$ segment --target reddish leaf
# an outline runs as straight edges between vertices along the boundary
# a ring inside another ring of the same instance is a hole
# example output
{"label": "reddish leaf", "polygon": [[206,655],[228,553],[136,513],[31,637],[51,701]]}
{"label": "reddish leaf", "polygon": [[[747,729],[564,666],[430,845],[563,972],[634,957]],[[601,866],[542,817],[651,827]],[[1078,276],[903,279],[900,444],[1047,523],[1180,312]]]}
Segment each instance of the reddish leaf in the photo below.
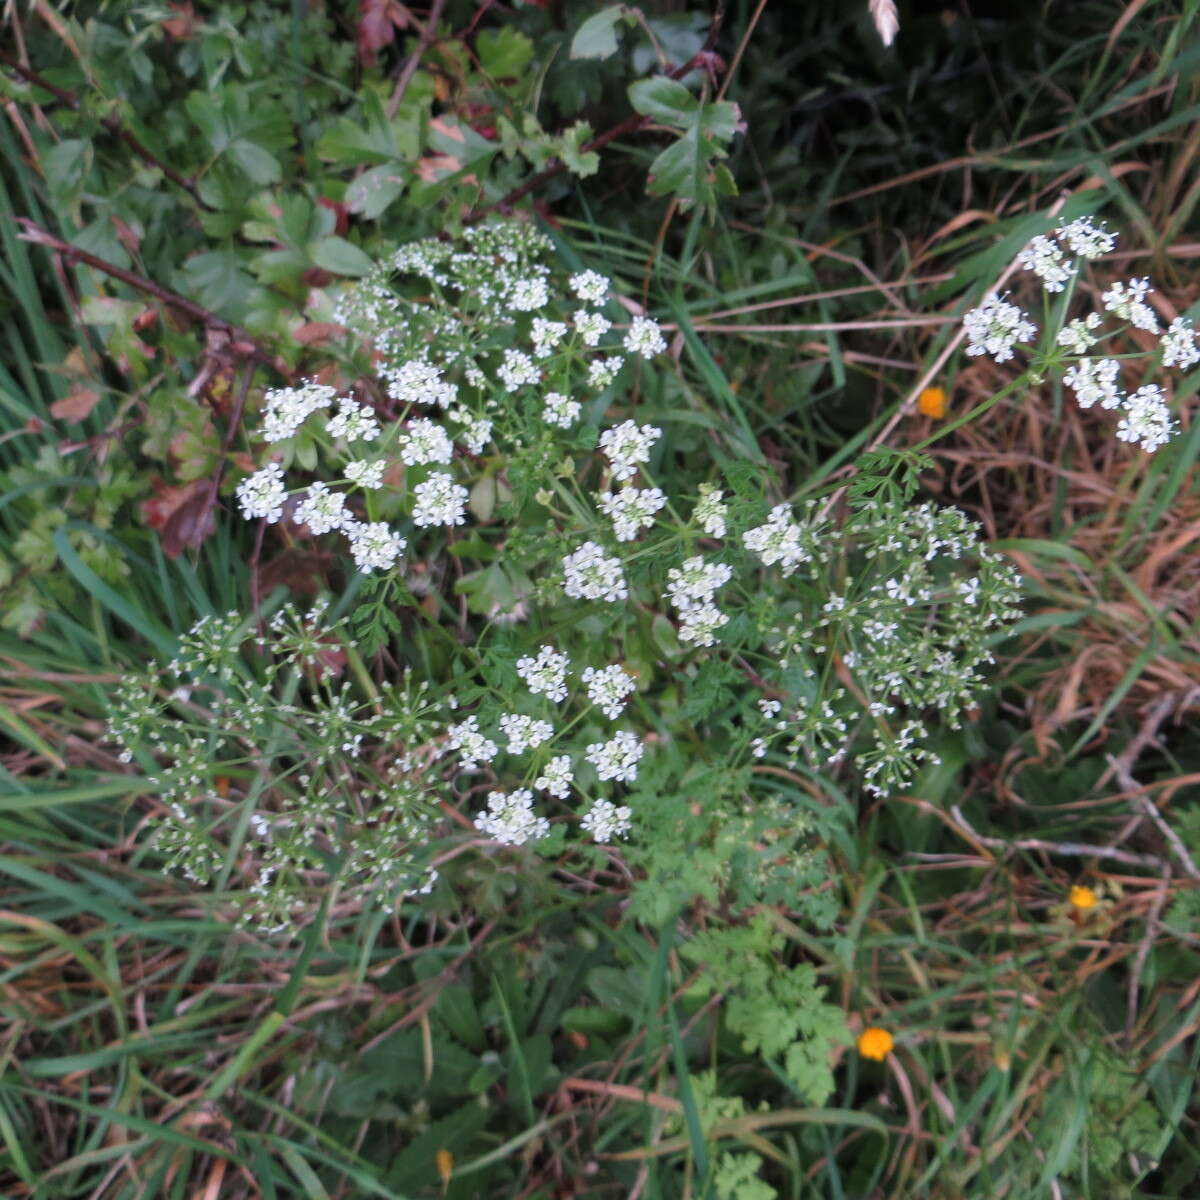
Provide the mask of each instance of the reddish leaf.
{"label": "reddish leaf", "polygon": [[411,17],[404,5],[395,0],[360,0],[357,38],[360,61],[367,66],[374,65],[376,52],[393,41],[397,30],[405,28],[411,23]]}
{"label": "reddish leaf", "polygon": [[88,389],[78,389],[50,405],[50,413],[56,419],[71,422],[81,422],[87,417],[101,398],[98,392]]}
{"label": "reddish leaf", "polygon": [[171,37],[182,40],[191,36],[194,29],[194,12],[191,2],[180,3],[173,2],[168,6],[176,15],[171,18],[161,22],[163,30]]}
{"label": "reddish leaf", "polygon": [[335,213],[336,219],[334,232],[338,235],[342,235],[348,232],[349,224],[348,211],[345,205],[320,196],[317,202],[319,206],[327,208]]}
{"label": "reddish leaf", "polygon": [[329,573],[334,565],[333,554],[303,548],[299,546],[291,546],[263,566],[259,573],[260,588],[264,593],[281,585],[300,595],[318,596],[326,585]]}
{"label": "reddish leaf", "polygon": [[142,517],[149,527],[158,531],[164,552],[170,557],[178,557],[187,547],[198,548],[214,529],[214,497],[210,479],[198,479],[184,485],[172,486],[156,479],[153,483],[155,495],[141,504]]}
{"label": "reddish leaf", "polygon": [[302,325],[292,332],[295,341],[303,345],[308,345],[325,341],[344,335],[347,331],[346,327],[337,323],[313,322]]}

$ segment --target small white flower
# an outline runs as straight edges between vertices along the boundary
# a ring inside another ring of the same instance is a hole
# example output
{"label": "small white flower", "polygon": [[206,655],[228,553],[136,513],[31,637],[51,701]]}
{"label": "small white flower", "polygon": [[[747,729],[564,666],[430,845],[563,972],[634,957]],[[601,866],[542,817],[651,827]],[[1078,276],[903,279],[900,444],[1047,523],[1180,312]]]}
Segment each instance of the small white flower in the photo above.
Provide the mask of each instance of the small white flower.
{"label": "small white flower", "polygon": [[550,301],[546,282],[542,277],[518,279],[511,287],[508,294],[508,307],[512,312],[531,312],[543,307]]}
{"label": "small white flower", "polygon": [[465,508],[469,493],[465,487],[455,484],[451,475],[443,472],[434,472],[414,489],[415,504],[412,521],[418,526],[445,525],[459,525],[465,522]]}
{"label": "small white flower", "polygon": [[471,454],[479,455],[483,453],[491,437],[493,425],[492,421],[486,418],[476,417],[467,421],[459,435],[459,439]]}
{"label": "small white flower", "polygon": [[727,506],[723,501],[723,492],[710,484],[701,484],[700,489],[700,497],[694,509],[695,518],[705,532],[711,537],[720,538],[726,535]]}
{"label": "small white flower", "polygon": [[998,364],[1012,358],[1014,345],[1020,342],[1030,342],[1038,331],[1019,307],[993,293],[986,296],[982,305],[964,314],[963,323],[968,335],[967,355],[990,354]]}
{"label": "small white flower", "polygon": [[297,508],[295,515],[297,522],[307,525],[313,534],[319,535],[337,529],[341,529],[354,522],[353,514],[346,508],[344,494],[337,492],[331,492],[324,483],[314,482],[307,491],[305,498]]}
{"label": "small white flower", "polygon": [[600,509],[612,520],[616,539],[623,542],[633,540],[643,528],[650,528],[654,522],[654,516],[666,503],[666,497],[659,488],[641,489],[628,487],[616,493],[606,493],[599,496]]}
{"label": "small white flower", "polygon": [[568,696],[565,679],[570,663],[568,656],[547,645],[542,645],[536,658],[527,656],[519,659],[516,664],[517,673],[525,682],[532,694],[545,694],[553,702],[560,702]]}
{"label": "small white flower", "polygon": [[811,560],[812,555],[802,542],[802,530],[792,519],[790,511],[786,503],[773,507],[766,523],[743,534],[743,543],[745,548],[757,554],[763,564],[769,566],[778,562],[784,566],[784,575],[790,575],[800,563]]}
{"label": "small white flower", "polygon": [[498,750],[496,743],[484,737],[479,730],[477,717],[473,715],[467,717],[463,722],[449,726],[447,732],[447,747],[460,753],[462,767],[467,770],[472,770],[481,762],[490,762],[496,757]]}
{"label": "small white flower", "polygon": [[270,524],[278,522],[282,514],[282,507],[287,494],[283,484],[282,468],[276,463],[272,463],[244,479],[237,486],[236,493],[244,517],[248,520],[263,518]]}
{"label": "small white flower", "polygon": [[597,843],[610,843],[614,838],[627,836],[631,824],[632,810],[626,806],[617,806],[605,799],[597,799],[581,820],[581,827],[591,834]]}
{"label": "small white flower", "polygon": [[590,347],[598,346],[601,337],[611,329],[612,323],[601,314],[597,312],[591,312],[585,309],[579,309],[572,315],[572,321],[584,344]]}
{"label": "small white flower", "polygon": [[1059,228],[1055,231],[1060,240],[1065,240],[1075,255],[1090,260],[1111,252],[1115,247],[1117,240],[1116,235],[1108,232],[1104,227],[1095,225],[1089,217],[1080,217]]}
{"label": "small white flower", "polygon": [[779,700],[764,698],[758,700],[757,705],[764,719],[769,720],[778,715],[782,708],[782,704]]}
{"label": "small white flower", "polygon": [[715,644],[715,632],[729,622],[729,616],[711,603],[703,603],[681,610],[681,622],[678,633],[681,641],[704,647],[710,647]]}
{"label": "small white flower", "polygon": [[286,387],[267,391],[264,398],[262,437],[268,442],[276,442],[291,437],[307,417],[314,411],[331,406],[336,396],[334,388],[308,381],[299,387]]}
{"label": "small white flower", "polygon": [[344,470],[345,480],[367,489],[377,489],[382,486],[382,477],[386,464],[384,460],[360,460],[347,463]]}
{"label": "small white flower", "polygon": [[573,778],[571,759],[568,755],[560,755],[552,758],[546,765],[543,772],[534,782],[534,787],[560,799],[564,799],[568,796]]}
{"label": "small white flower", "polygon": [[639,467],[649,461],[651,449],[662,435],[661,429],[647,424],[639,427],[633,420],[627,420],[621,424],[606,430],[600,436],[599,443],[601,449],[611,462],[614,477],[619,480],[629,479]]}
{"label": "small white flower", "polygon": [[570,277],[570,286],[575,295],[584,302],[599,304],[606,298],[610,285],[610,281],[599,273],[592,270],[588,270]]}
{"label": "small white flower", "polygon": [[1098,339],[1091,332],[1101,324],[1102,319],[1098,313],[1092,312],[1084,319],[1075,319],[1071,321],[1060,330],[1056,339],[1057,343],[1067,349],[1070,353],[1082,355],[1097,343]]}
{"label": "small white flower", "polygon": [[616,719],[620,715],[626,700],[636,689],[636,680],[617,663],[598,670],[590,667],[583,672],[581,677],[586,686],[590,701],[595,705],[610,719]]}
{"label": "small white flower", "polygon": [[620,731],[607,741],[588,744],[585,754],[586,760],[595,766],[600,780],[616,780],[620,782],[633,782],[637,775],[637,766],[644,753],[644,746],[630,731]]}
{"label": "small white flower", "polygon": [[978,603],[980,584],[980,580],[976,577],[960,581],[956,586],[956,590],[963,599],[966,604],[974,606]]}
{"label": "small white flower", "polygon": [[1160,340],[1163,357],[1162,362],[1164,367],[1177,367],[1182,370],[1187,370],[1200,360],[1200,345],[1195,331],[1190,320],[1182,317],[1176,317]]}
{"label": "small white flower", "polygon": [[1140,388],[1127,398],[1124,411],[1116,432],[1117,439],[1129,442],[1139,442],[1145,452],[1152,452],[1171,439],[1175,431],[1175,425],[1161,388],[1156,385],[1147,385]]}
{"label": "small white flower", "polygon": [[590,386],[599,389],[605,388],[612,384],[623,365],[623,359],[619,356],[594,358],[589,364],[588,371],[588,382]]}
{"label": "small white flower", "polygon": [[577,420],[581,411],[580,403],[570,399],[561,393],[555,392],[549,392],[545,397],[543,411],[543,418],[547,423],[566,429]]}
{"label": "small white flower", "polygon": [[344,437],[347,442],[359,440],[367,440],[377,437],[380,431],[379,423],[371,409],[364,405],[360,405],[351,399],[345,398],[340,400],[338,413],[329,419],[326,425],[326,431],[330,437]]}
{"label": "small white flower", "polygon": [[455,385],[443,381],[441,369],[431,363],[421,360],[409,360],[383,373],[389,380],[388,394],[391,398],[403,404],[437,405],[442,408],[448,408],[456,398],[457,392]]}
{"label": "small white flower", "polygon": [[567,596],[574,599],[602,600],[611,603],[628,599],[628,592],[620,559],[606,556],[600,546],[589,540],[564,559],[563,565],[565,578],[564,589]]}
{"label": "small white flower", "polygon": [[487,799],[488,811],[476,818],[475,824],[477,828],[497,842],[510,845],[523,845],[547,836],[550,828],[548,820],[535,817],[532,808],[532,793],[527,789],[518,789],[510,793],[490,792]]}
{"label": "small white flower", "polygon": [[1134,278],[1127,283],[1119,282],[1112,285],[1109,290],[1103,293],[1101,299],[1106,309],[1121,318],[1129,321],[1137,328],[1154,333],[1160,332],[1155,311],[1144,301],[1151,291],[1148,278]]}
{"label": "small white flower", "polygon": [[1067,263],[1061,248],[1053,239],[1040,235],[1033,238],[1028,247],[1017,256],[1019,264],[1042,279],[1046,291],[1052,293],[1061,292],[1076,269],[1073,265]]}
{"label": "small white flower", "polygon": [[717,562],[707,563],[698,555],[684,561],[679,568],[670,568],[667,578],[667,597],[673,605],[682,611],[711,602],[717,590],[732,578],[732,568],[726,564]]}
{"label": "small white flower", "polygon": [[568,333],[568,326],[564,323],[550,321],[540,317],[533,320],[531,334],[536,358],[544,358],[550,355]]}
{"label": "small white flower", "polygon": [[419,418],[409,422],[407,429],[401,433],[397,443],[400,458],[407,465],[423,465],[431,463],[448,464],[453,458],[453,445],[443,428],[431,420]]}
{"label": "small white flower", "polygon": [[507,391],[514,392],[522,386],[537,383],[540,378],[540,371],[532,359],[524,352],[509,348],[504,351],[503,363],[497,372]]}
{"label": "small white flower", "polygon": [[1103,409],[1117,408],[1123,400],[1119,385],[1120,362],[1115,359],[1085,359],[1069,368],[1064,375],[1064,383],[1075,391],[1077,402],[1081,408],[1088,409],[1098,402]]}
{"label": "small white flower", "polygon": [[352,555],[360,571],[369,573],[377,569],[384,570],[391,568],[406,546],[406,540],[395,533],[383,522],[359,523],[345,527],[350,543]]}
{"label": "small white flower", "polygon": [[666,351],[667,345],[659,326],[654,320],[641,316],[632,318],[630,326],[623,340],[623,345],[629,354],[640,354],[643,358],[648,360]]}
{"label": "small white flower", "polygon": [[499,722],[501,730],[508,740],[507,751],[514,754],[520,753],[526,748],[534,749],[552,737],[554,733],[553,725],[544,720],[538,720],[522,714],[506,714],[501,717]]}

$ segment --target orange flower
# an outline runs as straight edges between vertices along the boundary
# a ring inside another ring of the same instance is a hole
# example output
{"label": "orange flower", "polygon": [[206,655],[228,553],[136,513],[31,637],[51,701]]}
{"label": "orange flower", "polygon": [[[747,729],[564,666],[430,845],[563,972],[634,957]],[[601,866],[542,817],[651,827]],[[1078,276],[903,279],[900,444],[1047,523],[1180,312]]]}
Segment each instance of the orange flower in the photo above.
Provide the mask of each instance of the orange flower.
{"label": "orange flower", "polygon": [[1088,887],[1076,885],[1071,888],[1068,897],[1069,902],[1076,910],[1085,911],[1094,907],[1098,901],[1096,893]]}
{"label": "orange flower", "polygon": [[447,1149],[439,1149],[434,1157],[439,1176],[444,1187],[452,1177],[454,1165],[454,1155]]}
{"label": "orange flower", "polygon": [[948,408],[948,398],[944,388],[934,386],[924,388],[919,395],[917,405],[919,410],[923,415],[937,419],[945,418]]}
{"label": "orange flower", "polygon": [[856,1043],[859,1053],[865,1058],[882,1062],[893,1049],[894,1041],[890,1032],[880,1027],[868,1026],[857,1038]]}

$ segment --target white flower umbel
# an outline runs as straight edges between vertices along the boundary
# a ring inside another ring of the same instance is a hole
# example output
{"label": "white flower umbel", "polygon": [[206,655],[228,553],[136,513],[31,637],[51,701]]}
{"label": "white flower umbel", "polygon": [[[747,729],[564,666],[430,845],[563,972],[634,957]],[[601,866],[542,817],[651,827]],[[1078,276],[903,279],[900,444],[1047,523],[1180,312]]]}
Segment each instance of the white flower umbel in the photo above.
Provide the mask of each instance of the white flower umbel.
{"label": "white flower umbel", "polygon": [[309,381],[298,387],[288,387],[270,390],[265,394],[262,433],[263,439],[268,442],[276,442],[291,437],[307,417],[316,410],[330,407],[336,397],[336,389]]}
{"label": "white flower umbel", "polygon": [[586,303],[600,304],[604,301],[610,287],[610,280],[592,269],[570,276],[569,284],[575,296]]}
{"label": "white flower umbel", "polygon": [[533,786],[539,790],[545,791],[550,795],[559,799],[565,799],[569,794],[573,776],[573,771],[570,757],[564,754],[553,757],[546,765],[542,773],[535,781]]}
{"label": "white flower umbel", "polygon": [[353,514],[346,508],[344,494],[337,492],[331,492],[324,483],[314,482],[309,488],[304,499],[297,508],[295,515],[297,522],[307,525],[312,533],[317,535],[346,527],[355,521]]}
{"label": "white flower umbel", "polygon": [[466,771],[474,770],[479,763],[491,762],[497,756],[498,750],[496,743],[485,737],[479,730],[477,716],[467,716],[463,722],[449,726],[447,732],[447,745],[449,749],[459,752],[461,765]]}
{"label": "white flower umbel", "polygon": [[590,667],[584,670],[581,677],[586,686],[589,699],[595,705],[611,720],[619,717],[628,696],[636,690],[636,680],[617,663],[600,669]]}
{"label": "white flower umbel", "polygon": [[441,426],[426,418],[419,418],[410,422],[407,428],[400,436],[397,443],[400,458],[406,465],[448,464],[453,456],[453,444]]}
{"label": "white flower umbel", "polygon": [[540,378],[540,371],[530,356],[521,351],[509,348],[504,351],[503,362],[497,373],[507,391],[514,392],[523,386],[537,383]]}
{"label": "white flower umbel", "polygon": [[1175,367],[1186,371],[1200,360],[1200,345],[1191,321],[1187,318],[1176,317],[1160,340],[1160,345],[1163,355],[1162,362],[1164,367]]}
{"label": "white flower umbel", "polygon": [[574,599],[602,600],[611,603],[628,599],[628,592],[620,559],[605,555],[601,547],[589,540],[564,559],[564,589],[567,596]]}
{"label": "white flower umbel", "polygon": [[638,354],[648,360],[667,350],[667,344],[657,323],[649,318],[639,316],[633,318],[623,341],[624,347],[629,354]]}
{"label": "white flower umbel", "polygon": [[542,744],[554,735],[554,728],[548,721],[535,719],[523,714],[506,714],[500,717],[499,723],[502,732],[508,740],[506,748],[509,753],[518,754],[527,748],[533,749]]}
{"label": "white flower umbel", "polygon": [[679,568],[670,568],[667,578],[667,597],[673,605],[682,610],[711,602],[718,588],[722,587],[732,576],[732,569],[726,564],[717,562],[707,563],[701,556],[694,556],[684,561]]}
{"label": "white flower umbel", "polygon": [[1134,278],[1127,283],[1119,282],[1112,285],[1101,297],[1106,310],[1123,319],[1127,320],[1137,328],[1154,333],[1159,333],[1159,327],[1155,311],[1144,301],[1151,292],[1148,278]]}
{"label": "white flower umbel", "polygon": [[568,656],[547,645],[542,645],[536,657],[524,656],[516,662],[517,673],[525,682],[531,693],[545,695],[554,702],[565,700],[568,693],[565,680],[570,663]]}
{"label": "white flower umbel", "polygon": [[531,337],[533,342],[535,357],[540,358],[548,357],[561,342],[568,333],[568,326],[564,323],[550,321],[540,317],[534,318],[531,331]]}
{"label": "white flower umbel", "polygon": [[346,527],[353,558],[359,570],[365,573],[390,569],[406,547],[406,539],[393,532],[385,522],[357,523]]}
{"label": "white flower umbel", "polygon": [[612,328],[612,323],[601,314],[584,309],[580,309],[573,314],[572,321],[584,344],[590,347],[598,346],[600,339]]}
{"label": "white flower umbel", "polygon": [[478,417],[467,420],[459,435],[459,439],[471,454],[479,455],[483,453],[491,437],[493,426],[492,421],[486,418]]}
{"label": "white flower umbel", "polygon": [[710,484],[700,484],[700,497],[694,509],[695,518],[705,533],[712,537],[720,538],[726,535],[727,506],[723,501],[723,491]]}
{"label": "white flower umbel", "polygon": [[237,486],[236,493],[244,517],[248,520],[263,518],[270,524],[278,522],[282,514],[282,507],[287,495],[283,482],[282,469],[278,463],[272,463],[242,480]]}
{"label": "white flower umbel", "polygon": [[1019,307],[993,293],[986,296],[982,304],[964,315],[963,323],[968,339],[966,354],[973,356],[987,354],[992,356],[996,362],[1001,363],[1013,358],[1013,348],[1016,344],[1032,341],[1038,330]]}
{"label": "white flower umbel", "polygon": [[632,810],[626,806],[617,806],[605,799],[597,799],[582,819],[581,826],[599,843],[609,843],[616,837],[626,837],[631,827]]}
{"label": "white flower umbel", "polygon": [[364,405],[360,405],[351,399],[344,398],[339,401],[339,409],[336,415],[329,419],[326,426],[326,431],[330,437],[342,437],[348,442],[373,439],[378,436],[380,429],[379,423],[371,409]]}
{"label": "white flower umbel", "polygon": [[1051,293],[1062,292],[1066,283],[1076,271],[1075,267],[1067,262],[1060,246],[1051,238],[1039,235],[1033,238],[1028,247],[1017,256],[1019,264],[1042,279],[1046,291]]}
{"label": "white flower umbel", "polygon": [[716,631],[728,623],[730,617],[711,603],[704,603],[681,610],[681,622],[678,632],[681,641],[704,647],[714,646]]}
{"label": "white flower umbel", "polygon": [[1083,355],[1100,340],[1091,333],[1101,324],[1102,319],[1099,313],[1092,312],[1085,318],[1075,319],[1066,324],[1059,332],[1056,339],[1057,343],[1067,349],[1069,353]]}
{"label": "white flower umbel", "polygon": [[640,489],[629,487],[615,493],[605,493],[598,498],[602,511],[612,520],[615,537],[621,542],[633,540],[643,528],[650,528],[654,523],[654,514],[664,507],[667,498],[659,488]]}
{"label": "white flower umbel", "polygon": [[527,789],[518,789],[510,793],[490,792],[487,799],[488,810],[476,818],[475,827],[497,842],[508,845],[523,845],[547,836],[550,828],[548,820],[534,816],[532,805],[533,799],[532,792]]}
{"label": "white flower umbel", "polygon": [[579,417],[581,410],[581,404],[558,392],[548,392],[544,398],[543,418],[547,423],[565,429],[571,426]]}
{"label": "white flower umbel", "polygon": [[1063,379],[1065,384],[1075,391],[1077,402],[1081,408],[1088,409],[1098,402],[1104,410],[1118,407],[1123,400],[1119,384],[1120,361],[1113,359],[1086,359],[1066,370]]}
{"label": "white flower umbel", "polygon": [[790,575],[801,563],[812,560],[811,550],[804,544],[803,531],[793,520],[789,507],[785,503],[773,507],[766,523],[743,534],[743,543],[746,549],[758,555],[763,564],[769,566],[779,563],[783,566],[785,575]]}
{"label": "white flower umbel", "polygon": [[468,489],[454,483],[452,476],[444,472],[434,472],[414,489],[415,506],[412,520],[418,526],[443,525],[447,526],[464,524],[465,519],[465,507],[468,497]]}
{"label": "white flower umbel", "polygon": [[383,459],[351,461],[345,465],[344,474],[347,481],[367,489],[379,489],[382,485],[382,478],[386,463]]}
{"label": "white flower umbel", "polygon": [[1056,236],[1068,244],[1072,253],[1082,258],[1090,260],[1111,252],[1116,246],[1117,236],[1109,232],[1102,226],[1095,225],[1089,217],[1080,217],[1056,229]]}
{"label": "white flower umbel", "polygon": [[1156,385],[1145,385],[1127,397],[1123,414],[1116,432],[1117,439],[1139,443],[1144,451],[1152,452],[1171,439],[1175,431],[1175,425],[1161,388]]}
{"label": "white flower umbel", "polygon": [[605,358],[601,357],[593,359],[590,363],[588,369],[588,383],[592,388],[603,389],[612,384],[623,365],[623,360],[621,356],[617,355]]}
{"label": "white flower umbel", "polygon": [[514,312],[528,312],[535,311],[545,306],[549,301],[549,293],[545,279],[538,277],[516,280],[508,292],[508,308]]}
{"label": "white flower umbel", "polygon": [[435,405],[447,409],[457,396],[456,386],[443,380],[441,369],[432,363],[420,360],[410,360],[384,373],[389,380],[388,393],[391,398],[403,404]]}
{"label": "white flower umbel", "polygon": [[586,747],[585,759],[595,767],[600,780],[615,780],[619,782],[633,782],[636,778],[638,764],[644,753],[644,746],[630,731],[620,731],[607,741],[592,743]]}
{"label": "white flower umbel", "polygon": [[599,443],[601,449],[610,461],[614,477],[619,480],[629,479],[640,466],[648,462],[652,448],[662,434],[661,429],[647,424],[639,427],[634,421],[628,420],[619,425],[605,430],[600,436]]}

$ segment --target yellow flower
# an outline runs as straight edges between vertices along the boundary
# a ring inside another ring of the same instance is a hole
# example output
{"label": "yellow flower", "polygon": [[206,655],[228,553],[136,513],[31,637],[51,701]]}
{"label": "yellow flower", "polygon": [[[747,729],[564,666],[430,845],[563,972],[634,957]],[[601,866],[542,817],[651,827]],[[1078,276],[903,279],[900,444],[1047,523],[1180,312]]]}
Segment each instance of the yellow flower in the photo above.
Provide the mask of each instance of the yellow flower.
{"label": "yellow flower", "polygon": [[1098,901],[1096,893],[1088,887],[1076,885],[1071,888],[1068,896],[1069,902],[1076,910],[1085,911],[1094,907]]}
{"label": "yellow flower", "polygon": [[435,1161],[438,1173],[444,1188],[452,1176],[454,1165],[454,1155],[447,1149],[440,1149],[436,1152]]}
{"label": "yellow flower", "polygon": [[890,1032],[880,1027],[868,1026],[858,1037],[856,1043],[859,1053],[865,1058],[882,1062],[893,1049],[894,1041]]}
{"label": "yellow flower", "polygon": [[919,395],[917,405],[919,410],[923,415],[937,419],[945,418],[948,408],[948,398],[944,388],[934,386],[923,389]]}

